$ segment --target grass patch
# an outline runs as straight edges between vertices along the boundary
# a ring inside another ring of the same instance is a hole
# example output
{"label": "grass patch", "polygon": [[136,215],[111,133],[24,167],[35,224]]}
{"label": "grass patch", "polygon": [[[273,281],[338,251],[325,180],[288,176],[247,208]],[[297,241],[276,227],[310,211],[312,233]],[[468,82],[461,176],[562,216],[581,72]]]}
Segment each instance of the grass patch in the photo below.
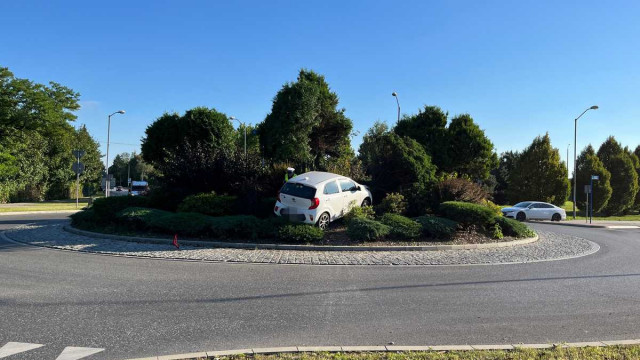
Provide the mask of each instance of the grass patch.
{"label": "grass patch", "polygon": [[548,349],[520,349],[505,351],[501,350],[479,351],[458,351],[442,352],[438,351],[420,352],[371,352],[349,353],[291,353],[260,355],[240,355],[217,357],[215,359],[276,360],[344,360],[348,359],[359,360],[456,360],[521,360],[564,359],[569,360],[636,359],[640,359],[640,346],[611,346],[609,347],[596,347],[568,348],[556,347]]}
{"label": "grass patch", "polygon": [[[20,203],[0,204],[0,213],[9,212],[19,212],[42,211],[76,210],[76,204],[75,199],[71,200],[27,203]],[[79,210],[88,205],[88,199],[84,198],[79,200]]]}

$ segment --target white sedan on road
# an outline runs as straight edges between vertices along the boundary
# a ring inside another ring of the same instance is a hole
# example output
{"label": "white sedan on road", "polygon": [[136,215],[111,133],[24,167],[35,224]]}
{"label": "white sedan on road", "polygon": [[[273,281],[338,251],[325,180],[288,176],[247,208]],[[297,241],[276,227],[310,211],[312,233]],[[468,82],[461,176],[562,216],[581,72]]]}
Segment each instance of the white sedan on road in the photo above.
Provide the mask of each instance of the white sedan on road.
{"label": "white sedan on road", "polygon": [[274,208],[274,213],[279,216],[287,217],[291,220],[312,224],[316,224],[323,230],[327,228],[329,223],[343,216],[354,206],[364,206],[371,205],[372,197],[370,191],[363,185],[357,183],[351,179],[340,175],[324,172],[309,172],[294,177],[285,183],[278,194],[278,198]]}
{"label": "white sedan on road", "polygon": [[552,204],[534,201],[527,201],[525,202],[521,202],[511,207],[502,208],[502,214],[506,217],[513,218],[520,221],[531,220],[548,220],[557,221],[566,220],[566,211],[563,209]]}

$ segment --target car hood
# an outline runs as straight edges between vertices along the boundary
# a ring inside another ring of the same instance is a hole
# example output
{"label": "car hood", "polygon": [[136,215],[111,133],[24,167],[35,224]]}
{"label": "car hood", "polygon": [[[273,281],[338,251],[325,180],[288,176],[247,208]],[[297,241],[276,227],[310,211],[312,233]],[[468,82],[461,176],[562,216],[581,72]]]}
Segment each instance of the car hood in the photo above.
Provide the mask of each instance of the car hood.
{"label": "car hood", "polygon": [[506,207],[501,209],[502,212],[512,212],[521,210],[525,210],[526,208],[509,207]]}

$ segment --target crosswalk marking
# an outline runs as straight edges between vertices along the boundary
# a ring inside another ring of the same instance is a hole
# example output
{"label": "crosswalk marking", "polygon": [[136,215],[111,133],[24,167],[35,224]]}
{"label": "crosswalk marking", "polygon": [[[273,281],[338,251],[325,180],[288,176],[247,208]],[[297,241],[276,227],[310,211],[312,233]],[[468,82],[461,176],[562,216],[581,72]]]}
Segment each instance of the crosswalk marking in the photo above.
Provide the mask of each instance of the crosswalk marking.
{"label": "crosswalk marking", "polygon": [[14,342],[9,342],[0,348],[0,359],[16,354],[27,351],[32,350],[43,346],[45,345],[39,344],[28,343]]}
{"label": "crosswalk marking", "polygon": [[66,347],[62,352],[55,360],[76,360],[104,351],[104,349],[100,348],[75,347],[74,347]]}

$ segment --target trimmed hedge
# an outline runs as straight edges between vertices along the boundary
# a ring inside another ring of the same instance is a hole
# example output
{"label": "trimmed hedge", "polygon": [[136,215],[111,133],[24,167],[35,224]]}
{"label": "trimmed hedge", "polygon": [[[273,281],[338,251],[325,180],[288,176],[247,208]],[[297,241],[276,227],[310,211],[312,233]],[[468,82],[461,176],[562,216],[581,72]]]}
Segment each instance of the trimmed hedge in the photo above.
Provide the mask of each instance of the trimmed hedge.
{"label": "trimmed hedge", "polygon": [[483,229],[485,229],[492,224],[495,216],[493,210],[482,205],[463,202],[455,202],[445,202],[440,205],[438,210],[439,214],[449,219],[456,221],[465,226],[475,225]]}
{"label": "trimmed hedge", "polygon": [[361,206],[354,206],[348,213],[343,216],[343,220],[346,225],[355,218],[364,218],[373,220],[375,215],[373,207],[369,206],[359,207]]}
{"label": "trimmed hedge", "polygon": [[173,214],[173,213],[163,210],[139,207],[130,207],[121,211],[116,214],[116,219],[121,223],[130,227],[140,229],[149,229],[151,222],[155,219]]}
{"label": "trimmed hedge", "polygon": [[213,217],[209,219],[210,228],[209,226],[210,235],[215,238],[242,238],[246,239],[269,238],[275,237],[276,227],[273,223],[263,220],[251,215],[238,215],[232,216]]}
{"label": "trimmed hedge", "polygon": [[392,213],[388,213],[383,215],[380,219],[381,222],[391,228],[390,233],[391,236],[398,239],[414,239],[420,236],[422,231],[422,227],[421,224],[409,218],[396,214]]}
{"label": "trimmed hedge", "polygon": [[86,228],[89,227],[93,227],[97,221],[94,209],[89,209],[85,210],[70,215],[72,225],[78,227]]}
{"label": "trimmed hedge", "polygon": [[178,206],[178,212],[190,212],[199,213],[211,216],[216,216],[233,215],[237,213],[237,196],[217,195],[214,193],[203,193],[186,197]]}
{"label": "trimmed hedge", "polygon": [[98,221],[103,222],[107,222],[115,219],[117,213],[127,208],[134,207],[147,207],[148,203],[147,198],[139,196],[113,196],[115,197],[101,198],[94,200],[92,207]]}
{"label": "trimmed hedge", "polygon": [[201,236],[206,235],[209,231],[211,221],[211,217],[197,213],[171,213],[168,215],[154,218],[149,221],[149,226],[154,230],[166,233],[187,236]]}
{"label": "trimmed hedge", "polygon": [[501,216],[496,216],[494,219],[494,223],[498,225],[502,231],[505,236],[509,236],[519,238],[528,238],[533,237],[536,235],[533,230],[523,223],[513,219],[508,218]]}
{"label": "trimmed hedge", "polygon": [[377,221],[364,218],[354,218],[348,223],[347,234],[350,239],[357,241],[373,241],[382,239],[391,232],[391,227],[388,226]]}
{"label": "trimmed hedge", "polygon": [[278,238],[285,242],[306,243],[317,242],[323,240],[324,235],[323,231],[319,228],[313,226],[307,225],[285,225],[278,230]]}
{"label": "trimmed hedge", "polygon": [[421,216],[414,219],[416,221],[421,225],[422,234],[426,237],[438,239],[448,239],[452,237],[456,232],[458,227],[458,223],[452,220],[440,217],[432,216]]}

